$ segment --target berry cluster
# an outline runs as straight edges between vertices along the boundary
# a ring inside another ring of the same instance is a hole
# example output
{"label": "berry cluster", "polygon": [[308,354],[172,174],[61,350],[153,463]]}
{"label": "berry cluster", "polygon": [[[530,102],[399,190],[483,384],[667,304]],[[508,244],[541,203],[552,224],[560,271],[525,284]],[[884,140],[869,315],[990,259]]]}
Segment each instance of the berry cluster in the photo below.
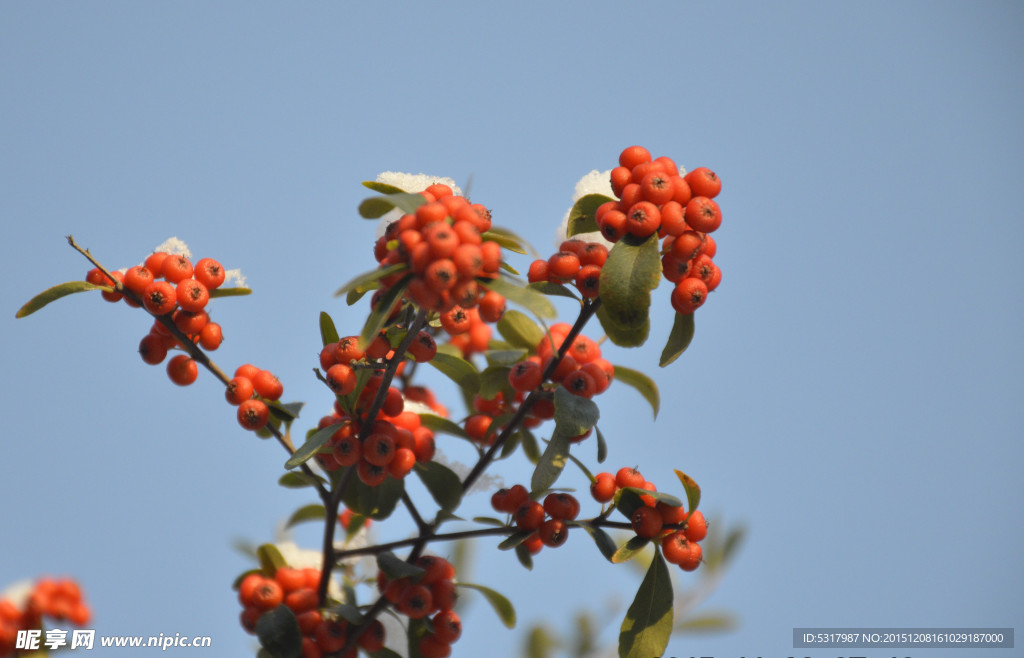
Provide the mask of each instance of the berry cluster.
{"label": "berry cluster", "polygon": [[[280,567],[269,577],[260,572],[252,572],[245,576],[240,583],[238,596],[243,608],[240,618],[242,626],[250,633],[255,633],[258,620],[262,615],[283,605],[289,608],[294,614],[303,637],[302,648],[304,658],[318,658],[322,655],[340,651],[348,639],[349,624],[342,620],[320,612],[317,590],[321,576],[320,570],[313,568],[300,569],[288,567]],[[358,640],[358,646],[368,652],[379,651],[384,645],[384,626],[376,620]],[[357,654],[355,649],[350,653],[353,657]]]}
{"label": "berry cluster", "polygon": [[404,279],[410,270],[413,276],[408,280],[405,296],[419,307],[444,312],[456,305],[466,309],[475,307],[484,291],[478,284],[477,278],[492,278],[497,275],[501,261],[501,246],[481,235],[491,228],[491,214],[482,204],[472,204],[464,197],[454,194],[449,186],[436,182],[420,193],[426,200],[415,212],[406,214],[390,224],[375,245],[375,257],[382,267],[404,264],[407,268],[382,279],[382,291]]}
{"label": "berry cluster", "polygon": [[[368,434],[360,436],[366,415],[383,382],[382,360],[395,357],[386,339],[379,337],[364,350],[359,349],[358,338],[351,335],[325,347],[321,354],[321,366],[326,368],[325,381],[337,397],[332,414],[320,419],[318,429],[339,425],[317,456],[318,463],[327,471],[354,465],[361,481],[368,486],[379,486],[390,476],[395,479],[402,479],[409,474],[416,463],[425,463],[432,460],[436,451],[433,431],[422,424],[419,414],[405,410],[405,398],[397,387],[389,386],[382,406]],[[429,360],[437,350],[429,333],[422,332],[410,349],[423,360]],[[360,369],[371,373],[352,404],[347,404],[346,397],[355,392],[357,387],[357,373]],[[398,375],[404,370],[405,361],[398,365]]]}
{"label": "berry cluster", "polygon": [[528,271],[528,282],[533,283],[539,282],[570,283],[574,285],[583,297],[592,299],[599,295],[599,284],[601,269],[608,257],[608,250],[605,245],[595,242],[587,242],[573,238],[562,242],[558,251],[546,260],[539,259],[532,262]]}
{"label": "berry cluster", "polygon": [[[187,256],[156,252],[147,257],[144,263],[130,268],[123,274],[117,271],[109,273],[116,283],[98,268],[90,269],[85,280],[96,285],[115,286],[120,283],[137,297],[153,316],[170,315],[176,327],[195,343],[208,350],[215,350],[222,344],[223,336],[220,325],[211,321],[205,308],[210,298],[210,293],[224,282],[226,274],[220,263],[212,258],[203,258],[193,265]],[[139,352],[145,362],[154,366],[162,363],[170,350],[180,346],[165,325],[157,321],[140,343]],[[178,355],[168,365],[168,374],[176,384],[187,385],[195,381],[199,369],[187,355]],[[122,299],[131,306],[139,306],[132,298],[114,290],[102,293],[103,298],[112,303]]]}
{"label": "berry cluster", "polygon": [[[688,514],[682,506],[669,505],[647,494],[639,494],[641,504],[628,516],[633,530],[639,537],[660,541],[664,557],[671,563],[679,565],[683,570],[692,571],[698,567],[702,558],[702,550],[699,542],[707,536],[707,524],[702,512],[694,510]],[[620,490],[629,488],[653,493],[657,491],[654,484],[646,480],[636,468],[624,467],[614,474],[607,472],[597,473],[591,487],[591,493],[595,500],[603,504],[612,501]]]}
{"label": "berry cluster", "polygon": [[237,368],[225,391],[225,397],[228,403],[237,407],[237,420],[243,428],[254,431],[264,428],[270,420],[270,408],[267,401],[273,402],[278,401],[283,393],[283,385],[275,374],[269,371],[261,369],[251,364],[245,364]]}
{"label": "berry cluster", "polygon": [[451,654],[451,645],[461,637],[461,622],[454,609],[457,598],[454,567],[449,561],[438,556],[422,555],[413,563],[424,571],[418,576],[389,579],[383,571],[378,572],[378,587],[383,596],[397,611],[413,620],[429,618],[428,631],[420,638],[418,649],[423,658],[444,658]]}
{"label": "berry cluster", "polygon": [[[511,418],[520,404],[530,392],[541,389],[541,394],[534,402],[523,422],[524,426],[531,428],[554,417],[553,389],[560,386],[575,395],[590,398],[607,390],[614,377],[614,366],[601,356],[600,346],[593,340],[581,334],[576,336],[564,355],[546,380],[543,375],[557,355],[571,330],[571,326],[566,323],[555,323],[540,341],[532,354],[511,366],[507,377],[513,394],[509,397],[499,390],[493,398],[486,399],[477,394],[472,401],[475,412],[464,420],[465,431],[473,441],[481,445],[493,445],[502,426],[494,421],[499,418]],[[590,435],[588,431],[572,440],[578,443]]]}
{"label": "berry cluster", "polygon": [[[648,150],[638,145],[623,150],[619,157],[619,166],[610,171],[611,188],[616,199],[600,205],[595,212],[595,221],[603,237],[614,244],[628,235],[640,241],[656,234],[661,239],[662,275],[675,285],[671,297],[672,307],[681,314],[691,314],[705,302],[707,296],[721,282],[721,271],[712,260],[716,253],[716,243],[709,234],[720,228],[723,213],[714,198],[721,192],[721,179],[707,167],[699,167],[682,176],[674,161],[667,157],[652,158]],[[572,283],[586,299],[598,297],[601,269],[609,253],[603,245],[572,239],[562,242],[558,251],[546,260],[534,260],[528,272],[528,282]]]}
{"label": "berry cluster", "polygon": [[580,510],[580,505],[577,499],[570,494],[562,492],[554,492],[547,495],[542,502],[531,499],[528,490],[520,483],[508,488],[500,489],[492,495],[491,504],[495,511],[509,513],[517,528],[532,533],[523,540],[524,547],[532,554],[536,554],[545,546],[554,548],[563,545],[568,538],[569,526],[568,522],[575,520]]}
{"label": "berry cluster", "polygon": [[0,599],[0,657],[15,655],[18,631],[39,629],[42,625],[42,618],[47,617],[58,623],[67,622],[80,626],[87,624],[91,617],[90,608],[84,600],[79,585],[72,579],[59,579],[43,578],[37,581],[21,606],[8,599]]}

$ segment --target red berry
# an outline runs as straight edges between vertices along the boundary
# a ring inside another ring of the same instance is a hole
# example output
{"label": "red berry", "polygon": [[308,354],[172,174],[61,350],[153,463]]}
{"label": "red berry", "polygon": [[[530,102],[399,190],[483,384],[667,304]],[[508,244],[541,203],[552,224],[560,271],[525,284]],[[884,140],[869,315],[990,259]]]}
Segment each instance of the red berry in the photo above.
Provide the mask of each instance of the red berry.
{"label": "red berry", "polygon": [[145,306],[153,315],[163,315],[169,313],[175,308],[177,301],[174,287],[166,281],[157,280],[147,285],[141,295]]}
{"label": "red berry", "polygon": [[698,510],[694,510],[689,516],[686,521],[686,525],[685,532],[687,539],[693,542],[698,542],[704,539],[707,535],[707,522],[702,512]]}
{"label": "red berry", "polygon": [[193,276],[193,266],[190,260],[186,257],[182,255],[172,255],[163,260],[161,272],[162,276],[171,284],[176,284],[183,280]]}
{"label": "red berry", "polygon": [[541,524],[538,530],[539,537],[544,545],[550,547],[558,547],[564,544],[568,537],[569,531],[568,526],[563,520],[557,519],[549,519]]}
{"label": "red berry", "polygon": [[707,295],[707,286],[700,278],[687,277],[680,280],[672,292],[670,301],[673,307],[679,314],[691,314],[705,302]]}
{"label": "red berry", "polygon": [[176,289],[176,297],[178,305],[184,310],[189,312],[196,313],[200,311],[205,307],[209,300],[209,291],[203,284],[193,278],[188,278],[179,282]]}
{"label": "red berry", "polygon": [[722,220],[722,213],[717,203],[708,197],[696,196],[689,201],[685,208],[684,216],[687,224],[696,231],[704,233],[711,233],[720,227]]}
{"label": "red berry", "polygon": [[713,198],[719,194],[722,186],[721,181],[715,173],[706,167],[698,167],[686,174],[685,179],[692,190],[694,196],[703,196],[709,198]]}
{"label": "red berry", "polygon": [[645,148],[641,146],[629,146],[620,153],[619,160],[619,165],[631,169],[636,166],[643,163],[650,162],[652,158],[650,152]]}
{"label": "red berry", "polygon": [[193,274],[194,278],[205,286],[209,290],[213,290],[219,287],[225,281],[226,273],[222,265],[217,261],[211,258],[202,258],[195,264]]}
{"label": "red berry", "polygon": [[237,413],[237,417],[239,422],[243,428],[254,431],[264,428],[269,420],[270,411],[266,404],[262,400],[256,399],[248,399],[240,403]]}
{"label": "red berry", "polygon": [[168,363],[167,369],[168,375],[173,382],[180,386],[185,386],[194,382],[198,376],[198,366],[194,360],[186,354],[180,354],[173,357]]}

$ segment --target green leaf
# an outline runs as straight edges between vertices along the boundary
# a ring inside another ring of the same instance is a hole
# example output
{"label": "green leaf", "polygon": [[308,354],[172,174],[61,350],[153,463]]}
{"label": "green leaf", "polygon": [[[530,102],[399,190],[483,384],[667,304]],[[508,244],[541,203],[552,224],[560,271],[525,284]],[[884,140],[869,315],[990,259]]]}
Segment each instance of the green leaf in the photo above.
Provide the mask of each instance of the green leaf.
{"label": "green leaf", "polygon": [[556,425],[556,431],[564,433],[571,438],[581,435],[595,426],[599,419],[599,408],[592,400],[579,396],[574,395],[560,385],[555,389],[553,402],[555,409],[554,418]]}
{"label": "green leaf", "polygon": [[357,513],[378,521],[388,518],[394,511],[404,491],[404,481],[395,479],[389,476],[382,484],[370,488],[357,477],[352,477],[343,495],[343,501],[346,507]]}
{"label": "green leaf", "polygon": [[288,425],[298,417],[301,410],[305,403],[301,402],[283,403],[276,400],[266,402],[272,415],[283,421]]}
{"label": "green leaf", "polygon": [[594,482],[596,479],[588,468],[578,459],[570,453],[567,456],[583,472],[590,482]]}
{"label": "green leaf", "polygon": [[608,449],[606,440],[599,428],[595,426],[595,430],[597,445],[597,459],[598,463],[603,463],[607,456]]}
{"label": "green leaf", "polygon": [[421,424],[436,433],[444,433],[472,441],[471,437],[468,434],[461,426],[448,419],[432,414],[420,414]]}
{"label": "green leaf", "polygon": [[518,560],[523,567],[532,571],[533,565],[532,555],[525,545],[520,544],[515,547],[515,554]]}
{"label": "green leaf", "polygon": [[610,340],[617,345],[625,347],[638,347],[646,341],[650,328],[649,311],[651,299],[650,291],[659,285],[661,274],[661,264],[657,236],[653,235],[640,242],[626,238],[615,244],[602,268],[599,285],[602,303],[597,313],[603,327]]}
{"label": "green leaf", "polygon": [[519,437],[520,444],[522,445],[524,454],[531,463],[536,464],[539,462],[541,453],[536,438],[529,429],[522,427],[517,433]]}
{"label": "green leaf", "polygon": [[[511,400],[515,394],[509,382],[508,377],[510,369],[508,366],[490,366],[480,373],[479,380],[480,385],[478,391],[481,398],[488,400],[493,400],[500,393],[504,394],[504,400]],[[500,427],[500,425],[495,424],[495,427]]]}
{"label": "green leaf", "polygon": [[697,483],[689,476],[678,470],[674,470],[676,474],[683,486],[687,496],[688,512],[691,512],[697,509],[700,501],[701,491]]}
{"label": "green leaf", "polygon": [[[363,273],[355,277],[339,288],[334,294],[335,298],[347,293],[364,293],[369,290],[378,287],[377,282],[382,278],[403,271],[409,267],[404,263],[397,263]],[[350,301],[349,305],[355,302]]]}
{"label": "green leaf", "polygon": [[503,521],[494,517],[476,516],[478,517],[473,517],[472,521],[485,525],[493,526],[498,527],[502,527],[507,524]]}
{"label": "green leaf", "polygon": [[368,345],[379,333],[383,329],[395,308],[401,301],[403,292],[414,274],[408,274],[400,281],[386,291],[379,299],[377,305],[370,313],[360,335],[360,345]]}
{"label": "green leaf", "polygon": [[614,365],[614,380],[623,382],[637,390],[651,406],[655,419],[659,411],[660,403],[660,397],[658,388],[656,384],[650,377],[643,373],[624,366]]}
{"label": "green leaf", "polygon": [[544,452],[541,456],[531,478],[531,491],[537,492],[550,488],[558,478],[567,462],[569,454],[570,436],[561,432],[556,429]]}
{"label": "green leaf", "polygon": [[451,511],[458,507],[463,494],[461,479],[453,470],[435,461],[425,463],[416,463],[414,470],[442,510]]}
{"label": "green leaf", "polygon": [[499,543],[498,548],[500,550],[508,550],[519,546],[528,537],[533,534],[533,531],[521,530],[510,535],[505,539]]}
{"label": "green leaf", "polygon": [[286,488],[292,488],[296,489],[305,487],[316,486],[316,484],[326,482],[318,476],[308,474],[302,471],[288,471],[279,478],[278,484]]}
{"label": "green leaf", "polygon": [[313,434],[303,445],[299,447],[285,463],[285,468],[290,470],[299,466],[314,456],[320,449],[343,424],[339,422],[320,429]]}
{"label": "green leaf", "polygon": [[528,288],[549,296],[558,296],[572,299],[579,301],[580,297],[574,293],[568,286],[559,283],[549,282],[534,282],[528,284]]}
{"label": "green leaf", "polygon": [[413,579],[419,578],[425,573],[424,569],[399,558],[392,552],[387,551],[378,555],[377,560],[378,568],[385,573],[389,580],[393,580],[407,577]]}
{"label": "green leaf", "polygon": [[373,191],[386,195],[405,193],[405,191],[393,185],[388,184],[376,181],[363,181],[362,185]]}
{"label": "green leaf", "polygon": [[241,296],[246,296],[252,294],[252,290],[245,287],[233,287],[231,288],[218,288],[209,291],[209,296],[211,299],[224,297]]}
{"label": "green leaf", "polygon": [[396,207],[405,213],[414,213],[418,207],[426,202],[426,198],[417,193],[397,192],[380,196],[370,197],[361,202],[358,209],[359,214],[365,219],[378,219]]}
{"label": "green leaf", "polygon": [[734,616],[726,612],[720,613],[707,613],[686,617],[675,624],[674,631],[685,633],[721,633],[736,629],[738,624]]}
{"label": "green leaf", "polygon": [[320,504],[309,504],[298,509],[289,517],[285,527],[288,528],[303,522],[310,521],[323,521],[326,517],[326,511],[324,506]]}
{"label": "green leaf", "polygon": [[489,230],[481,234],[482,241],[492,241],[496,242],[503,248],[518,254],[536,253],[528,243],[515,233],[505,228],[492,225]]}
{"label": "green leaf", "polygon": [[601,194],[588,194],[578,200],[570,211],[566,231],[567,237],[571,237],[581,233],[599,232],[595,217],[596,210],[604,203],[615,200]]}
{"label": "green leaf", "polygon": [[478,391],[480,387],[479,374],[474,365],[467,360],[439,351],[434,358],[427,363],[441,372],[467,392],[474,393]]}
{"label": "green leaf", "polygon": [[495,367],[499,367],[503,370],[507,385],[508,369],[528,355],[528,351],[524,349],[490,349],[484,352],[484,356],[489,366]]}
{"label": "green leaf", "polygon": [[340,339],[334,322],[330,315],[326,312],[321,312],[319,318],[319,322],[323,346],[333,343],[337,343]]}
{"label": "green leaf", "polygon": [[113,287],[96,285],[83,281],[72,281],[54,286],[38,294],[21,307],[16,314],[16,318],[25,317],[37,311],[52,302],[62,297],[72,294],[93,290],[110,291]]}
{"label": "green leaf", "polygon": [[635,557],[639,554],[651,543],[651,539],[634,536],[622,546],[615,550],[610,559],[611,562],[616,564],[623,563]]}
{"label": "green leaf", "polygon": [[527,636],[525,658],[552,658],[555,649],[560,646],[557,638],[546,628],[542,625],[535,625],[530,630]]}
{"label": "green leaf", "polygon": [[261,571],[268,577],[273,577],[278,569],[287,566],[287,563],[275,545],[267,543],[259,546],[257,549],[257,556],[261,567]]}
{"label": "green leaf", "polygon": [[553,318],[557,315],[555,307],[545,296],[535,290],[502,278],[486,280],[479,280],[480,285],[499,293],[511,301],[529,310],[538,316],[544,318]]}
{"label": "green leaf", "polygon": [[611,562],[615,562],[613,558],[618,549],[613,539],[600,527],[583,524],[582,526],[589,534],[604,557]]}
{"label": "green leaf", "polygon": [[694,335],[694,323],[693,314],[682,314],[676,313],[674,323],[667,342],[663,350],[660,361],[660,367],[665,367],[677,359],[688,347]]}
{"label": "green leaf", "polygon": [[533,352],[544,336],[544,330],[527,315],[514,309],[508,309],[496,325],[499,333],[510,345]]}
{"label": "green leaf", "polygon": [[516,613],[512,604],[506,597],[492,589],[480,585],[460,582],[456,585],[461,588],[468,588],[478,591],[483,594],[497,614],[502,623],[508,628],[514,628],[516,623]]}
{"label": "green leaf", "polygon": [[662,656],[672,633],[673,621],[673,589],[670,575],[663,556],[657,553],[649,568],[633,602],[627,612],[621,627],[619,639],[619,656],[623,658],[650,658],[654,656]]}
{"label": "green leaf", "polygon": [[291,609],[283,604],[259,616],[256,626],[256,632],[262,647],[274,658],[298,658],[302,656],[302,634],[295,616]]}

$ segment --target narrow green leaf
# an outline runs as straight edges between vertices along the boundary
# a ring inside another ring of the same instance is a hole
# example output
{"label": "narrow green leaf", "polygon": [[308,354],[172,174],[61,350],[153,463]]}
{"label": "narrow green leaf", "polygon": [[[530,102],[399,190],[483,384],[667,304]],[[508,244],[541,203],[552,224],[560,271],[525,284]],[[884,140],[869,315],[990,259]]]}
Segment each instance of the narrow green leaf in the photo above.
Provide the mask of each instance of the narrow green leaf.
{"label": "narrow green leaf", "polygon": [[558,478],[567,462],[569,454],[570,436],[556,429],[533,473],[531,480],[531,491],[536,492],[550,488]]}
{"label": "narrow green leaf", "polygon": [[462,358],[450,355],[439,350],[433,359],[427,363],[441,372],[467,392],[474,393],[478,391],[480,387],[479,374],[474,365],[470,362]]}
{"label": "narrow green leaf", "polygon": [[622,623],[619,639],[619,656],[623,658],[650,658],[654,656],[662,656],[672,633],[673,621],[673,589],[670,575],[663,556],[657,553]]}
{"label": "narrow green leaf", "polygon": [[339,288],[334,294],[335,298],[347,293],[365,293],[366,291],[377,287],[377,282],[382,278],[403,271],[408,268],[408,265],[403,263],[397,263],[395,264],[383,267],[363,273],[355,277]]}
{"label": "narrow green leaf", "polygon": [[230,288],[218,288],[209,291],[209,297],[212,299],[217,298],[239,296],[246,296],[252,294],[252,290],[250,288],[242,287],[234,287]]}
{"label": "narrow green leaf", "polygon": [[533,571],[533,555],[525,545],[519,544],[516,548],[516,558],[523,567],[530,571]]}
{"label": "narrow green leaf", "polygon": [[370,313],[360,335],[360,345],[368,345],[386,325],[394,309],[401,301],[404,290],[413,276],[412,274],[408,274],[400,281],[386,291],[379,299],[377,305]]}
{"label": "narrow green leaf", "polygon": [[701,494],[701,490],[697,483],[689,476],[678,470],[674,470],[676,474],[683,486],[687,496],[688,512],[691,512],[697,509],[700,501]]}
{"label": "narrow green leaf", "polygon": [[[494,400],[499,394],[503,394],[505,400],[510,400],[514,397],[515,393],[510,384],[508,379],[508,375],[510,368],[506,366],[492,366],[484,369],[479,376],[479,381],[480,385],[477,392],[480,397],[487,400]],[[501,427],[495,423],[494,427]]]}
{"label": "narrow green leaf", "polygon": [[584,524],[582,526],[589,534],[604,557],[611,562],[615,562],[613,558],[617,551],[617,547],[613,539],[604,530],[599,527]]}
{"label": "narrow green leaf", "polygon": [[610,559],[611,562],[618,564],[630,560],[643,551],[651,541],[651,539],[634,536],[616,550]]}
{"label": "narrow green leaf", "polygon": [[554,655],[554,650],[561,645],[556,638],[548,629],[541,625],[535,625],[528,631],[526,643],[525,658],[552,658]]}
{"label": "narrow green leaf", "polygon": [[529,310],[538,316],[544,318],[554,318],[557,314],[555,308],[546,296],[535,290],[502,278],[487,280],[479,280],[481,285],[502,295],[507,299]]}
{"label": "narrow green leaf", "polygon": [[677,359],[688,347],[694,335],[694,323],[693,314],[676,314],[671,332],[660,359],[659,367],[665,367]]}
{"label": "narrow green leaf", "polygon": [[461,588],[468,588],[478,591],[483,594],[497,614],[502,623],[508,628],[514,628],[516,623],[516,613],[512,604],[506,597],[492,589],[480,585],[460,582],[457,586]]}
{"label": "narrow green leaf", "polygon": [[576,294],[567,286],[562,284],[551,282],[536,282],[528,284],[528,288],[549,296],[557,296],[569,298],[580,302],[580,297]]}
{"label": "narrow green leaf", "polygon": [[685,633],[720,633],[737,629],[738,623],[734,616],[726,612],[720,613],[707,613],[686,617],[675,624],[674,631]]}
{"label": "narrow green leaf", "polygon": [[588,468],[578,459],[570,453],[566,455],[583,472],[590,482],[594,482],[596,479]]}
{"label": "narrow green leaf", "polygon": [[527,428],[523,427],[518,431],[519,441],[523,448],[523,453],[532,464],[537,464],[540,459],[540,454],[539,445],[533,433]]}
{"label": "narrow green leaf", "polygon": [[554,418],[556,425],[556,430],[565,434],[570,437],[579,436],[596,425],[599,419],[599,408],[592,400],[579,396],[574,395],[560,385],[555,389],[553,402],[555,409]]}
{"label": "narrow green leaf", "polygon": [[528,243],[519,236],[510,230],[501,227],[493,226],[481,235],[482,241],[492,241],[496,242],[503,248],[518,254],[536,253]]}
{"label": "narrow green leaf", "polygon": [[518,546],[528,537],[534,532],[532,531],[518,531],[505,538],[498,546],[499,550],[508,550]]}
{"label": "narrow green leaf", "polygon": [[337,343],[340,339],[334,322],[330,315],[326,312],[321,312],[319,318],[319,322],[323,346],[333,343]]}
{"label": "narrow green leaf", "polygon": [[25,317],[37,311],[53,301],[68,295],[92,290],[111,291],[112,287],[96,285],[83,281],[71,281],[54,286],[38,294],[22,306],[16,313],[16,318]]}
{"label": "narrow green leaf", "polygon": [[352,477],[343,495],[343,501],[345,506],[357,513],[378,521],[388,518],[392,514],[398,503],[404,490],[404,481],[387,477],[383,483],[374,487],[369,487],[356,477]]}
{"label": "narrow green leaf", "polygon": [[444,433],[472,441],[471,437],[468,434],[461,426],[448,419],[432,414],[420,414],[421,424],[436,433]]}
{"label": "narrow green leaf", "polygon": [[425,573],[424,569],[399,558],[392,551],[387,551],[378,555],[377,560],[378,568],[391,580],[408,577],[414,579],[418,578]]}
{"label": "narrow green leaf", "polygon": [[677,497],[667,493],[658,491],[651,491],[634,487],[624,487],[618,491],[629,491],[637,495],[638,497],[647,496],[656,500],[664,503],[669,506],[676,507],[682,506],[682,501]]}
{"label": "narrow green leaf", "polygon": [[341,426],[342,428],[342,423],[336,423],[318,430],[301,446],[297,449],[285,463],[285,468],[289,470],[299,466],[314,456],[320,449]]}
{"label": "narrow green leaf", "polygon": [[502,527],[506,525],[506,523],[499,519],[492,517],[477,516],[472,519],[474,522],[486,525],[498,527]]}
{"label": "narrow green leaf", "polygon": [[295,616],[288,606],[281,605],[259,616],[256,626],[256,633],[263,648],[274,658],[299,658],[302,654],[302,634]]}
{"label": "narrow green leaf", "polygon": [[638,391],[651,406],[655,419],[660,409],[660,397],[658,388],[656,384],[650,377],[643,373],[624,366],[614,365],[614,380],[619,381],[632,387]]}
{"label": "narrow green leaf", "polygon": [[588,194],[578,200],[570,211],[566,231],[567,237],[571,237],[579,234],[599,231],[595,217],[596,209],[606,202],[615,200],[601,194]]}
{"label": "narrow green leaf", "polygon": [[386,195],[405,193],[405,191],[393,185],[388,184],[376,181],[363,181],[362,185],[373,191]]}
{"label": "narrow green leaf", "polygon": [[610,340],[617,345],[625,347],[637,347],[646,341],[649,331],[649,310],[651,299],[650,291],[658,286],[661,276],[661,264],[657,236],[653,235],[639,242],[625,237],[613,246],[602,269],[599,283],[602,303],[597,314]]}
{"label": "narrow green leaf", "polygon": [[287,563],[280,552],[275,545],[267,543],[260,545],[257,549],[257,556],[261,567],[261,571],[268,577],[273,577],[277,570],[282,567],[287,566]]}
{"label": "narrow green leaf", "polygon": [[436,461],[425,463],[416,463],[414,470],[442,510],[451,511],[458,507],[462,497],[462,483],[460,477],[448,467]]}
{"label": "narrow green leaf", "polygon": [[544,336],[544,330],[526,314],[513,309],[508,309],[496,325],[499,333],[510,345],[533,352]]}
{"label": "narrow green leaf", "polygon": [[484,356],[489,366],[496,367],[501,367],[504,371],[504,375],[507,384],[508,369],[521,360],[529,353],[526,349],[490,349],[484,352]]}
{"label": "narrow green leaf", "polygon": [[300,471],[288,471],[279,478],[278,484],[286,488],[293,488],[295,489],[314,486],[319,482],[321,483],[325,482],[323,478]]}
{"label": "narrow green leaf", "polygon": [[[329,611],[339,616],[346,621],[352,624],[359,624],[363,620],[363,616],[358,607],[354,605],[346,603],[330,607]],[[354,600],[354,598],[351,599],[346,596],[346,600]]]}
{"label": "narrow green leaf", "polygon": [[598,463],[603,463],[607,456],[608,451],[607,442],[604,436],[598,427],[595,426],[595,430],[597,445],[597,459]]}
{"label": "narrow green leaf", "polygon": [[326,511],[324,506],[320,504],[309,504],[298,509],[289,517],[285,527],[288,528],[303,522],[312,521],[323,521],[326,517]]}
{"label": "narrow green leaf", "polygon": [[284,403],[274,400],[266,402],[272,415],[289,424],[298,417],[305,403],[301,402]]}
{"label": "narrow green leaf", "polygon": [[358,209],[359,214],[365,219],[378,219],[394,208],[398,208],[405,213],[414,213],[418,207],[427,201],[422,195],[415,193],[398,192],[380,196],[370,197],[361,202]]}

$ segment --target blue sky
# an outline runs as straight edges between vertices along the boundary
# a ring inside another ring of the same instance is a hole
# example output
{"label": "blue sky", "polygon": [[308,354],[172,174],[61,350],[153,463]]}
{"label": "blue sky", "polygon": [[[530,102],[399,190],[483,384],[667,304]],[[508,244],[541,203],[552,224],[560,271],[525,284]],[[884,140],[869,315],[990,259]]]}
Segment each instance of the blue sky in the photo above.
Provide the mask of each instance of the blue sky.
{"label": "blue sky", "polygon": [[[227,370],[249,360],[280,375],[289,399],[306,400],[310,424],[330,405],[311,373],[319,346],[317,314],[325,309],[355,334],[364,307],[348,308],[331,293],[354,274],[372,267],[373,228],[354,213],[367,181],[385,170],[423,172],[465,181],[496,218],[547,253],[580,175],[613,167],[622,148],[638,143],[687,167],[709,166],[722,176],[724,223],[717,236],[724,283],[697,315],[692,349],[663,371],[656,363],[671,322],[667,285],[655,290],[651,341],[639,350],[606,349],[609,360],[654,374],[664,405],[655,423],[638,394],[620,384],[600,398],[609,470],[632,464],[667,491],[679,467],[703,485],[703,509],[721,527],[744,523],[748,541],[705,608],[735,612],[741,626],[730,635],[673,638],[667,656],[840,655],[791,647],[794,626],[1012,627],[1024,617],[1024,573],[1019,563],[1022,447],[1022,199],[1024,7],[1014,2],[713,3],[556,3],[402,5],[106,2],[0,4],[0,207],[10,254],[2,262],[3,392],[8,411],[0,493],[6,507],[0,586],[42,573],[73,574],[86,588],[99,634],[211,634],[217,655],[246,655],[252,641],[239,628],[230,580],[249,564],[230,547],[236,538],[265,542],[291,510],[313,500],[276,486],[284,453],[240,430],[211,376],[182,391],[134,353],[149,325],[139,313],[82,294],[15,322],[14,311],[38,290],[84,276],[88,264],[63,242],[69,232],[112,268],[135,264],[170,235],[246,274],[253,296],[217,301],[210,315],[224,326],[226,344],[215,356]],[[580,606],[619,605],[601,639],[610,642],[639,579],[635,571],[606,563],[584,537],[573,536],[565,547],[542,553],[532,574],[481,542],[472,579],[510,595],[522,621],[566,625]],[[467,613],[457,655],[517,656],[522,634],[504,629],[485,606]],[[528,481],[529,469],[521,459],[503,465],[506,482]],[[900,656],[960,656],[956,650],[899,650]],[[314,547],[316,534],[302,530],[296,538]]]}

